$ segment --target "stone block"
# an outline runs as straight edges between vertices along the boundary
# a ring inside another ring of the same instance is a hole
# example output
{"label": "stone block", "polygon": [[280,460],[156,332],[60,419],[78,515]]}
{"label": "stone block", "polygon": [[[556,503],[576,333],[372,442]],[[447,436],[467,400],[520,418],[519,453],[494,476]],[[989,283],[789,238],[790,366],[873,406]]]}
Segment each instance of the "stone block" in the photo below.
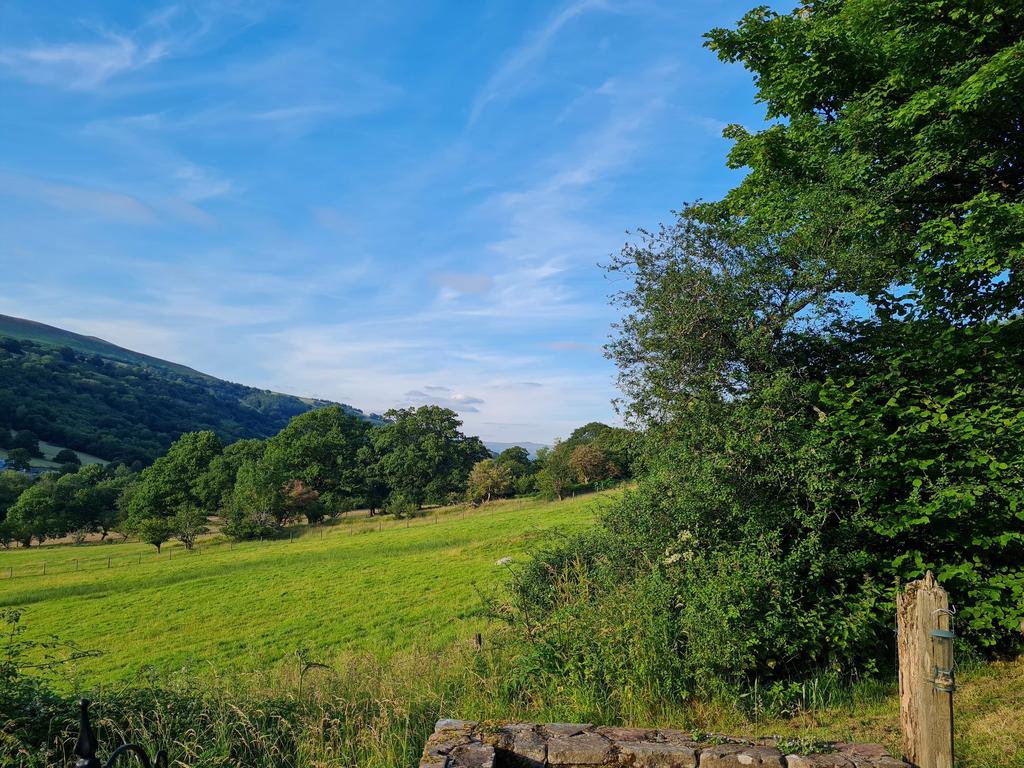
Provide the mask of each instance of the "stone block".
{"label": "stone block", "polygon": [[855,768],[910,768],[909,764],[892,756],[881,744],[859,743],[835,743],[836,752],[848,758]]}
{"label": "stone block", "polygon": [[474,721],[447,719],[441,719],[436,722],[435,727],[435,732],[442,731],[455,731],[467,735],[477,727],[478,723]]}
{"label": "stone block", "polygon": [[691,734],[686,732],[673,729],[658,729],[656,740],[671,744],[693,747],[697,746],[697,742],[693,738]]}
{"label": "stone block", "polygon": [[447,762],[447,757],[452,750],[461,745],[470,744],[470,729],[442,729],[434,732],[427,741],[420,764],[420,768],[444,768]]}
{"label": "stone block", "polygon": [[480,740],[494,747],[497,753],[498,764],[503,766],[507,765],[511,768],[543,768],[546,764],[546,741],[539,731],[537,725],[524,723],[507,723],[491,729],[478,731]]}
{"label": "stone block", "polygon": [[628,741],[617,742],[619,764],[633,768],[695,768],[698,764],[698,755],[695,749],[688,746],[661,742],[643,741],[628,742]]}
{"label": "stone block", "polygon": [[635,742],[655,740],[657,731],[653,729],[649,729],[628,727],[617,727],[601,726],[596,728],[596,732],[604,736],[613,742],[624,741]]}
{"label": "stone block", "polygon": [[611,744],[607,739],[595,732],[583,732],[576,735],[549,738],[547,742],[547,760],[549,766],[558,766],[562,768],[601,765],[609,763],[613,760]]}
{"label": "stone block", "polygon": [[547,764],[547,742],[536,729],[530,728],[516,731],[513,735],[512,750],[519,762],[520,768],[540,768]]}
{"label": "stone block", "polygon": [[784,764],[781,752],[773,747],[736,744],[722,744],[709,746],[701,750],[699,763],[702,768],[740,768],[745,766],[783,768]]}
{"label": "stone block", "polygon": [[495,751],[493,747],[479,742],[472,742],[456,746],[448,753],[446,768],[495,768]]}
{"label": "stone block", "polygon": [[791,754],[786,756],[786,768],[857,768],[852,760],[847,756],[837,753],[802,755]]}
{"label": "stone block", "polygon": [[567,737],[594,730],[594,726],[590,724],[549,723],[541,726],[541,730],[544,735],[549,738],[554,737]]}

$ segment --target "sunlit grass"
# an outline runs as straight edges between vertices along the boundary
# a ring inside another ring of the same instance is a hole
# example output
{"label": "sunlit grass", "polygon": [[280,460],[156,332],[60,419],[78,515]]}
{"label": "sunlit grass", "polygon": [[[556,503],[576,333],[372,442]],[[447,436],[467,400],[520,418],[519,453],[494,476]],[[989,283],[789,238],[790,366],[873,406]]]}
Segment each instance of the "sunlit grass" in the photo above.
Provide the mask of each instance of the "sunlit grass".
{"label": "sunlit grass", "polygon": [[[149,667],[165,672],[186,666],[225,670],[267,669],[303,648],[316,655],[341,650],[371,651],[381,656],[412,647],[436,651],[488,629],[481,594],[493,590],[507,571],[495,562],[504,557],[521,557],[538,537],[553,529],[569,530],[588,525],[600,494],[557,503],[511,500],[467,510],[452,510],[411,520],[361,520],[272,541],[202,547],[201,553],[187,553],[179,547],[166,548],[158,557],[151,546],[136,543],[16,550],[0,553],[0,605],[25,608],[24,621],[34,635],[56,634],[104,655],[81,665],[81,681],[90,682],[131,679]],[[16,578],[4,579],[7,568],[13,568]]]}
{"label": "sunlit grass", "polygon": [[[178,545],[156,557],[149,546],[136,543],[49,547],[0,553],[0,567],[28,573],[45,558],[49,575],[0,578],[0,605],[25,607],[24,621],[33,637],[55,634],[104,653],[54,677],[52,683],[70,696],[85,692],[97,699],[96,715],[104,744],[136,739],[150,746],[168,746],[179,765],[415,767],[423,743],[438,717],[593,722],[675,727],[751,737],[774,736],[812,741],[847,740],[879,742],[899,754],[898,702],[894,682],[866,682],[851,688],[824,682],[806,692],[810,708],[790,718],[753,717],[749,700],[671,701],[638,694],[625,709],[540,685],[525,696],[511,695],[509,674],[518,650],[511,632],[488,619],[482,597],[497,588],[508,572],[495,561],[507,556],[519,561],[539,538],[588,526],[610,493],[553,503],[513,500],[474,509],[448,509],[411,521],[358,517],[318,530],[295,529],[292,539],[231,545],[206,542],[200,554],[187,554]],[[968,768],[1024,768],[1024,664],[971,665],[962,672],[956,703],[958,765]],[[53,723],[57,751],[72,762],[73,707],[65,723]],[[321,662],[300,682],[302,659]],[[484,650],[475,650],[472,638],[478,631],[484,636]]]}

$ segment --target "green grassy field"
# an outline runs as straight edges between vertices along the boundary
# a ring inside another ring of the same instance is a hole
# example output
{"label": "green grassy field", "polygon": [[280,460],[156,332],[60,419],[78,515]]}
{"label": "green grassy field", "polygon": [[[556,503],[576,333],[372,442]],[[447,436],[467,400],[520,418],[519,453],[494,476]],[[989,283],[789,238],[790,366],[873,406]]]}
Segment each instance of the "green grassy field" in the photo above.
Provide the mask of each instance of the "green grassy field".
{"label": "green grassy field", "polygon": [[[878,741],[899,750],[898,701],[893,681],[817,691],[809,708],[792,718],[759,718],[737,700],[689,701],[638,700],[629,711],[617,710],[607,702],[577,699],[567,690],[543,690],[526,699],[508,699],[509,632],[487,618],[482,596],[496,590],[508,572],[495,561],[508,556],[521,563],[531,546],[547,536],[588,526],[614,491],[557,503],[511,500],[475,509],[448,509],[411,521],[354,517],[320,530],[295,529],[293,539],[232,545],[206,540],[197,554],[169,544],[158,557],[149,546],[136,543],[50,546],[0,553],[0,607],[19,607],[32,638],[54,634],[102,653],[50,678],[69,697],[86,692],[103,703],[101,727],[107,741],[137,740],[154,747],[171,743],[181,765],[412,767],[437,717],[621,723],[691,728],[743,736],[774,734],[801,739]],[[1024,663],[1016,662],[968,667],[961,676],[957,704],[957,735],[961,764],[973,768],[1024,768]],[[53,736],[63,763],[73,761],[74,723],[69,720]],[[297,654],[329,664],[327,672],[311,675],[301,696]],[[484,633],[484,652],[473,650],[474,633]]]}
{"label": "green grassy field", "polygon": [[[43,454],[43,458],[32,458],[29,464],[34,467],[49,468],[57,469],[61,465],[53,460],[54,456],[65,447],[43,441],[39,441],[40,450]],[[74,451],[83,465],[88,464],[97,464],[106,465],[108,462],[100,458],[84,452]],[[0,448],[0,458],[6,459],[8,454],[6,450]]]}
{"label": "green grassy field", "polygon": [[149,666],[165,672],[189,666],[219,671],[265,669],[305,648],[314,656],[348,650],[369,651],[383,657],[402,649],[440,650],[488,629],[481,595],[494,589],[508,571],[495,562],[504,557],[521,558],[531,544],[551,530],[572,530],[588,524],[603,495],[592,495],[557,503],[509,500],[470,510],[451,510],[408,521],[356,519],[319,530],[304,530],[294,538],[261,543],[203,545],[197,554],[167,544],[159,557],[152,546],[135,543],[48,547],[0,552],[0,606],[24,608],[24,621],[34,635],[56,634],[104,655],[82,662],[79,671],[84,683],[130,679]]}

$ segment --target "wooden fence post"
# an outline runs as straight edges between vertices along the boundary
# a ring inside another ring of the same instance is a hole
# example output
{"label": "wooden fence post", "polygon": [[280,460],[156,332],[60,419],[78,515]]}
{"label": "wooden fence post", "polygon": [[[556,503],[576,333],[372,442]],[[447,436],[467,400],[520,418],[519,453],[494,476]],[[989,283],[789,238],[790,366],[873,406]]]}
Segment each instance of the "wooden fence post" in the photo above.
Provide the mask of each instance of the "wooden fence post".
{"label": "wooden fence post", "polygon": [[953,720],[952,627],[948,596],[930,571],[922,579],[909,583],[897,598],[897,642],[899,661],[900,720],[905,760],[919,768],[953,768]]}

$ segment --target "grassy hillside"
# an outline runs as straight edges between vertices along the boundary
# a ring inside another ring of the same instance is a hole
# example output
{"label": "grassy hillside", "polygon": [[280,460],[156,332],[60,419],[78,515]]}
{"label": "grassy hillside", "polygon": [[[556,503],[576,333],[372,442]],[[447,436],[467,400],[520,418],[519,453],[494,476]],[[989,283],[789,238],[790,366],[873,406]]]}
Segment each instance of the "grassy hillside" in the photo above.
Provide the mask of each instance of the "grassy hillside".
{"label": "grassy hillside", "polygon": [[[30,462],[31,466],[51,469],[55,469],[61,467],[59,463],[53,460],[57,453],[66,448],[68,446],[57,445],[44,441],[39,441],[40,452],[43,454],[43,458],[32,458]],[[87,453],[79,451],[75,451],[81,464],[107,464],[105,460]],[[7,458],[7,451],[4,449],[0,449],[0,458]]]}
{"label": "grassy hillside", "polygon": [[[0,427],[32,431],[45,441],[108,460],[150,462],[184,432],[211,428],[226,442],[248,437],[265,437],[275,434],[294,416],[326,402],[285,395],[216,379],[187,367],[127,350],[106,342],[26,320],[0,315]],[[354,413],[362,415],[355,407],[343,406]]]}
{"label": "grassy hillside", "polygon": [[505,556],[519,557],[546,529],[586,526],[599,495],[558,503],[508,501],[465,512],[446,510],[437,516],[400,521],[359,518],[319,531],[308,531],[293,540],[213,546],[198,554],[167,546],[158,558],[151,546],[131,543],[74,547],[62,546],[0,552],[0,606],[25,607],[25,620],[34,632],[67,636],[85,648],[100,650],[104,656],[81,666],[83,679],[94,682],[130,678],[149,665],[165,671],[191,664],[217,669],[258,669],[278,662],[306,646],[317,654],[340,650],[360,650],[386,654],[413,647],[436,651],[487,627],[480,594],[495,587],[508,570],[494,563]]}

